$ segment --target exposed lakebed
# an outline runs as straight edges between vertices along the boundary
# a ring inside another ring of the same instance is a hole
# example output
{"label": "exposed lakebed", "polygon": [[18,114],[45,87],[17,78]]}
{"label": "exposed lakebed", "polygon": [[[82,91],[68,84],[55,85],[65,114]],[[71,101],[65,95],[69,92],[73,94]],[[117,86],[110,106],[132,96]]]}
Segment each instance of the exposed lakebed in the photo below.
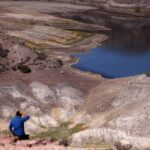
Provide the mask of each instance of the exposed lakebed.
{"label": "exposed lakebed", "polygon": [[137,28],[131,27],[133,28],[123,28],[112,30],[112,32],[108,40],[104,42],[101,46],[98,46],[90,51],[86,53],[77,54],[73,55],[78,58],[79,58],[80,61],[76,64],[73,65],[73,67],[77,68],[84,71],[89,71],[91,72],[100,74],[105,77],[110,78],[116,78],[132,76],[145,73],[150,72],[150,28],[146,27],[141,27]]}

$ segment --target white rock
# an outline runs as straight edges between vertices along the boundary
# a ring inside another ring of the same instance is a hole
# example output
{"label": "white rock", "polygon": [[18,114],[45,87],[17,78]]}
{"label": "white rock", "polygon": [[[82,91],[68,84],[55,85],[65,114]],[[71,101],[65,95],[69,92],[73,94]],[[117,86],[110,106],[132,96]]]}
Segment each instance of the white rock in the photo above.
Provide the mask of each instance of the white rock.
{"label": "white rock", "polygon": [[32,117],[33,122],[34,122],[39,125],[45,127],[55,127],[59,126],[58,122],[48,115],[45,114],[45,115],[36,116]]}
{"label": "white rock", "polygon": [[48,101],[51,101],[54,97],[55,99],[55,93],[52,89],[48,88],[50,87],[46,85],[39,82],[33,82],[30,86],[33,94],[41,103],[46,104],[50,102]]}

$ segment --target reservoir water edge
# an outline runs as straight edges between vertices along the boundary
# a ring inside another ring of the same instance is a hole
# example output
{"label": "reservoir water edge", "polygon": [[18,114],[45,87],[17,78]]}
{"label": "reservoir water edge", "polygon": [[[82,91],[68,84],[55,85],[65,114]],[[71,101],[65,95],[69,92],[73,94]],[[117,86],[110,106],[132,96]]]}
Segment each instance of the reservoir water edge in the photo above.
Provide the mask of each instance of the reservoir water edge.
{"label": "reservoir water edge", "polygon": [[142,28],[121,28],[121,30],[112,30],[112,32],[109,38],[101,45],[103,46],[98,46],[89,51],[85,53],[75,54],[73,56],[79,59],[79,63],[72,65],[72,66],[83,71],[87,71],[99,74],[107,78],[119,78],[137,75],[142,74],[149,72],[150,72],[150,28],[144,27],[140,27]]}

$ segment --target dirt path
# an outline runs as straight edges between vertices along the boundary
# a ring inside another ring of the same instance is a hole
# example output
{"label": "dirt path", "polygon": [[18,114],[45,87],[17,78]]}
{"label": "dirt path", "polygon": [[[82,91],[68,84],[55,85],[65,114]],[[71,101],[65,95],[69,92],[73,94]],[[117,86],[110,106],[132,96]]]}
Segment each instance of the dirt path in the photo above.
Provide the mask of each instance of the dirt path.
{"label": "dirt path", "polygon": [[[0,150],[32,150],[30,149],[35,150],[96,150],[97,148],[80,148],[66,147],[61,145],[60,146],[58,141],[54,142],[52,142],[48,140],[29,140],[13,142],[12,143],[13,139],[14,138],[8,137],[0,137]],[[103,149],[103,148],[101,149],[99,147],[98,150],[109,150],[107,149]]]}

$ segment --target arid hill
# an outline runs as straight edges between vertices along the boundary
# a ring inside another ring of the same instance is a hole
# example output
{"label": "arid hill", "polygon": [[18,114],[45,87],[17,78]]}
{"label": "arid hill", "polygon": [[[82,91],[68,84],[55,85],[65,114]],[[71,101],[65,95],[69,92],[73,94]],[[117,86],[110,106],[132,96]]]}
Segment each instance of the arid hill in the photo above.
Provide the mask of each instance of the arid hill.
{"label": "arid hill", "polygon": [[[115,149],[118,145],[131,150],[147,150],[150,146],[149,130],[150,116],[149,101],[150,77],[143,75],[120,79],[106,79],[98,75],[73,69],[71,65],[79,61],[74,58],[72,54],[86,51],[99,45],[108,38],[110,31],[109,27],[105,25],[104,19],[106,14],[108,20],[114,18],[119,23],[125,24],[122,20],[130,23],[140,17],[139,24],[148,24],[150,17],[146,17],[149,6],[149,2],[145,0],[141,4],[148,4],[142,14],[132,10],[130,15],[116,13],[116,9],[121,10],[127,6],[132,6],[131,1],[125,1],[125,4],[120,1],[101,1],[101,5],[95,0],[90,4],[91,1],[82,1],[82,6],[80,1],[76,1],[76,5],[68,3],[59,3],[38,1],[1,1],[0,4],[0,77],[0,129],[3,134],[8,130],[8,124],[10,119],[15,113],[19,109],[25,113],[31,115],[31,119],[27,124],[26,128],[29,133],[33,134],[37,132],[47,131],[51,127],[58,127],[64,123],[68,123],[70,129],[78,125],[83,126],[82,131],[75,133],[69,138],[72,146],[86,147],[89,144],[97,144],[104,142],[110,145]],[[108,8],[107,12],[100,8],[102,3]],[[103,16],[102,20],[97,18]],[[115,13],[110,13],[113,9]],[[69,0],[66,2],[74,2]]]}

